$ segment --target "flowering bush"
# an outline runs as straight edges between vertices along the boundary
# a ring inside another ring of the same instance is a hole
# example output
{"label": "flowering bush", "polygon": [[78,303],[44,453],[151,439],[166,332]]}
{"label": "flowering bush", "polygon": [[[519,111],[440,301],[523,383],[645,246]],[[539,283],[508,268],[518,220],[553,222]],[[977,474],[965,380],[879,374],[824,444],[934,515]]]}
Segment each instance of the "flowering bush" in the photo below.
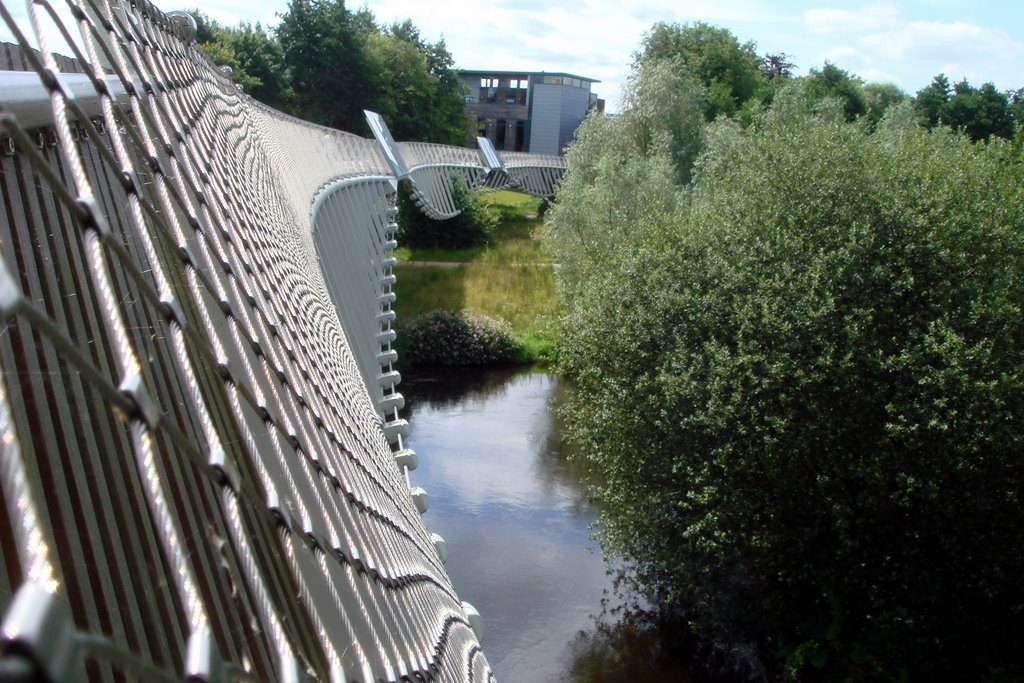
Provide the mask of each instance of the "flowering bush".
{"label": "flowering bush", "polygon": [[402,327],[397,339],[399,354],[406,365],[418,365],[454,366],[509,363],[517,361],[519,349],[513,338],[510,325],[502,320],[480,315],[438,309],[411,318]]}

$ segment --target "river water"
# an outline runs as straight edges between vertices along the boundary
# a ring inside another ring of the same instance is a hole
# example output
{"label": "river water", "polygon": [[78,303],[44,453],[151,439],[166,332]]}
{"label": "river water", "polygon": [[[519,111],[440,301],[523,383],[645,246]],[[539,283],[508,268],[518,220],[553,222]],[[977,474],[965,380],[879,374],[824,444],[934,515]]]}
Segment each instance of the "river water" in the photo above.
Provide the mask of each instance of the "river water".
{"label": "river water", "polygon": [[566,459],[560,431],[549,407],[563,394],[557,376],[535,371],[445,371],[406,376],[401,389],[407,400],[405,414],[411,424],[407,445],[417,452],[421,464],[412,474],[413,484],[427,489],[431,506],[424,518],[430,530],[444,536],[448,547],[447,569],[462,599],[476,606],[484,619],[484,650],[499,682],[524,683],[571,680],[572,642],[580,631],[589,630],[610,582],[597,543],[589,538],[597,510],[589,503],[576,469]]}

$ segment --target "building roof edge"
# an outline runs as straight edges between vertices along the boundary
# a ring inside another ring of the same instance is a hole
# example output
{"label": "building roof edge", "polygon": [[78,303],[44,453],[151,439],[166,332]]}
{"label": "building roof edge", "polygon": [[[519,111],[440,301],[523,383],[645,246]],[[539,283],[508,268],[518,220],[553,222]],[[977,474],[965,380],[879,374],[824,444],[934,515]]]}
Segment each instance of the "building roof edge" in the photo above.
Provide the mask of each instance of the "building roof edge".
{"label": "building roof edge", "polygon": [[488,70],[466,69],[455,69],[456,73],[460,75],[480,76],[487,75],[553,76],[566,76],[578,79],[592,83],[600,83],[601,81],[597,79],[581,76],[572,73],[552,71],[553,72],[541,71],[517,70]]}

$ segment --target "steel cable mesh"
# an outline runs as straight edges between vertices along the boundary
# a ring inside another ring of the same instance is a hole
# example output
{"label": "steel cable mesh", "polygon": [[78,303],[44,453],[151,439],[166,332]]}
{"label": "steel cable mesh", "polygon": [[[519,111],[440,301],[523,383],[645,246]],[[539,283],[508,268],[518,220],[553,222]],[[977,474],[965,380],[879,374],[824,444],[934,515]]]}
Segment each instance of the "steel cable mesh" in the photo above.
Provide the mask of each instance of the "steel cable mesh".
{"label": "steel cable mesh", "polygon": [[[3,194],[0,361],[9,399],[1,402],[3,492],[8,526],[24,530],[4,535],[0,601],[7,612],[4,634],[55,680],[78,679],[80,658],[91,680],[121,680],[124,674],[162,680],[183,677],[280,679],[393,680],[403,676],[479,680],[491,674],[393,457],[385,425],[382,419],[338,316],[323,278],[310,225],[311,198],[333,182],[386,175],[390,168],[375,142],[292,120],[246,99],[186,43],[173,23],[147,3],[68,5],[81,38],[69,41],[96,88],[100,115],[86,118],[61,81],[61,63],[46,50],[42,18],[55,15],[47,2],[29,3],[39,53],[21,36],[25,65],[36,71],[52,102],[54,127],[27,132],[9,112],[0,119],[17,152],[2,158]],[[347,182],[363,189],[362,247],[371,251],[368,287],[375,293],[374,339],[389,372],[393,184]],[[127,94],[117,102],[102,79],[112,72]],[[360,259],[334,268],[366,266]]]}

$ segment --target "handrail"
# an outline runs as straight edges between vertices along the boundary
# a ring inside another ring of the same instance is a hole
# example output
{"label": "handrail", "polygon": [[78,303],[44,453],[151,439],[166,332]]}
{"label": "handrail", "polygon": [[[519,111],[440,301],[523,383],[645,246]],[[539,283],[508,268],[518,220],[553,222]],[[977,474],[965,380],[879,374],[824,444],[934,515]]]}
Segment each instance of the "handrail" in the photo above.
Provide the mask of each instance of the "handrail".
{"label": "handrail", "polygon": [[[0,108],[14,115],[24,129],[30,129],[53,125],[53,114],[51,94],[35,72],[0,71]],[[90,77],[85,74],[67,73],[58,75],[66,94],[75,100],[89,116],[101,116],[101,96]],[[123,103],[126,99],[127,93],[120,80],[113,76],[107,76],[104,80],[107,90],[115,102]]]}

